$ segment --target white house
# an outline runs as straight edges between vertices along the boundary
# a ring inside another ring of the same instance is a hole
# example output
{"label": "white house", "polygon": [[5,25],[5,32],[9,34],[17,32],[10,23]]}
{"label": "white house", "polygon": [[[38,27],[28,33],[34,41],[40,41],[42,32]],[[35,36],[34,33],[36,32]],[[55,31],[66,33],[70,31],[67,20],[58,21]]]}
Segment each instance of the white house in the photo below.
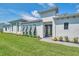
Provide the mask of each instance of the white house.
{"label": "white house", "polygon": [[[24,19],[21,20],[11,21],[9,25],[3,28],[3,31],[6,32],[19,34],[26,35],[33,35],[34,37],[34,35],[38,36],[42,38],[47,37],[55,37],[64,36],[62,37],[67,36],[70,38],[77,37],[79,37],[79,14],[78,13],[70,14],[64,14],[58,15],[58,8],[56,7],[46,10],[42,11],[39,12],[40,16],[41,14],[41,19],[34,20],[30,21],[22,20]],[[7,30],[5,29],[10,28]]]}
{"label": "white house", "polygon": [[27,20],[20,19],[18,20],[10,21],[8,25],[5,25],[4,29],[3,27],[3,32],[10,33],[18,34],[22,34],[22,27],[21,29],[22,25],[20,25],[24,22],[27,22]]}

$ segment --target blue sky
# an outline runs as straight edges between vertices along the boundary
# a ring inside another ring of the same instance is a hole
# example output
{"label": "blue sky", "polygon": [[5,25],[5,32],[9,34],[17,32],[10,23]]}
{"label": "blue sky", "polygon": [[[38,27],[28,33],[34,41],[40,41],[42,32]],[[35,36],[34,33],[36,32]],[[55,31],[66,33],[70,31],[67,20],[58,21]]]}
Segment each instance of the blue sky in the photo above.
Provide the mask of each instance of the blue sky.
{"label": "blue sky", "polygon": [[51,8],[55,6],[57,6],[59,9],[59,14],[66,13],[72,13],[79,12],[79,4],[77,3],[15,3],[17,4],[13,3],[3,3],[5,4],[1,3],[3,4],[0,3],[0,23],[3,22],[7,22],[12,20],[16,20],[22,18],[26,18],[30,17],[31,18],[36,17],[40,17],[40,14],[39,16],[38,11],[41,11],[46,9]]}

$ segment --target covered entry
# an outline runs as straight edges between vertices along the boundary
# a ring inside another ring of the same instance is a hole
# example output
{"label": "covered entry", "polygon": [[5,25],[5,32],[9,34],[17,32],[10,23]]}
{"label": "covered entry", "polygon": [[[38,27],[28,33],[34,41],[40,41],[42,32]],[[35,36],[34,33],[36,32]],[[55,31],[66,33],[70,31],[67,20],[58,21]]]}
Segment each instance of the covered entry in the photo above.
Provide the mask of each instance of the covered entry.
{"label": "covered entry", "polygon": [[44,37],[51,37],[52,35],[52,24],[45,24],[44,27]]}

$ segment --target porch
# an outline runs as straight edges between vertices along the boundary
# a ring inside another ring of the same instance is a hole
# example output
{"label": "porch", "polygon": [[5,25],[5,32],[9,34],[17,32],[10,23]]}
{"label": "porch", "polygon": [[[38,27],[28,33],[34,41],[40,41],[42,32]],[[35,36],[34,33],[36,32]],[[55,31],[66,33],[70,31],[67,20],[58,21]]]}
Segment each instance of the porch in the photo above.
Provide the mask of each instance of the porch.
{"label": "porch", "polygon": [[36,25],[23,25],[22,27],[23,35],[27,35],[36,36]]}

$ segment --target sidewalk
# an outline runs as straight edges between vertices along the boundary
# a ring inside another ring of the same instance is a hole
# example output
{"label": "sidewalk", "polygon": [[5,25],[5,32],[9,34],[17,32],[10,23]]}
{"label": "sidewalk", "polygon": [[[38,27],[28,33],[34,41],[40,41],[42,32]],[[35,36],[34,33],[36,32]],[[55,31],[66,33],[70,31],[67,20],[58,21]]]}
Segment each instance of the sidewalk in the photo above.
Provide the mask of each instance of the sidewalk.
{"label": "sidewalk", "polygon": [[74,43],[66,42],[54,41],[50,39],[52,38],[44,38],[39,41],[43,41],[51,43],[62,44],[63,45],[75,47],[79,47],[79,44]]}

